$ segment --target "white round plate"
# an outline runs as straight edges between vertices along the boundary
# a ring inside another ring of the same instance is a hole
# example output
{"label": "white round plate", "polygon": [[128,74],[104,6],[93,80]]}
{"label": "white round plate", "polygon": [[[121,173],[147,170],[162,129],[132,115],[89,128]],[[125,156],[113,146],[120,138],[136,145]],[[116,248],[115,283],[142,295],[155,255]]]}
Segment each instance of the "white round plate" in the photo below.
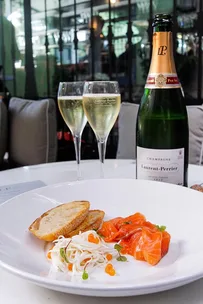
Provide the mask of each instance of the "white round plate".
{"label": "white round plate", "polygon": [[[202,229],[203,201],[202,193],[184,187],[155,182],[128,179],[118,180],[107,180],[103,179],[59,184],[42,188],[25,193],[10,200],[0,206],[0,266],[6,270],[16,275],[43,287],[68,293],[92,296],[131,296],[157,292],[177,287],[199,279],[203,276],[203,252]],[[32,236],[28,230],[29,225],[44,212],[60,203],[68,202],[74,200],[90,200],[92,209],[101,209],[105,211],[107,219],[118,216],[127,216],[136,212],[144,213],[148,220],[159,225],[165,225],[172,238],[169,251],[157,266],[151,266],[144,262],[136,261],[133,257],[129,257],[127,262],[119,262],[116,266],[117,276],[110,277],[101,269],[90,276],[90,280],[76,283],[62,280],[54,280],[48,276],[50,265],[46,258],[45,243]]]}

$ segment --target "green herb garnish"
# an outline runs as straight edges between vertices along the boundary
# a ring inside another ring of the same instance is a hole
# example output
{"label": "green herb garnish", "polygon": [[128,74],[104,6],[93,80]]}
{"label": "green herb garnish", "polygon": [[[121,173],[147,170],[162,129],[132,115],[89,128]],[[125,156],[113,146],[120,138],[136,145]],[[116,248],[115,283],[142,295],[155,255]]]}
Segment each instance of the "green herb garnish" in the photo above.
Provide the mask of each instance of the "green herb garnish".
{"label": "green herb garnish", "polygon": [[119,257],[117,257],[117,261],[126,262],[127,260],[127,258],[125,256],[119,255]]}
{"label": "green herb garnish", "polygon": [[162,232],[166,230],[166,226],[162,225],[161,226],[157,225],[156,224],[157,229],[161,231]]}
{"label": "green herb garnish", "polygon": [[115,244],[114,247],[114,249],[118,251],[120,254],[120,252],[122,248],[122,246],[118,244]]}
{"label": "green herb garnish", "polygon": [[64,259],[66,263],[70,263],[69,262],[66,256],[65,248],[60,248],[60,256]]}
{"label": "green herb garnish", "polygon": [[88,274],[85,269],[82,275],[82,279],[84,280],[87,280],[88,278]]}
{"label": "green herb garnish", "polygon": [[129,225],[127,224],[131,224],[131,222],[124,222],[124,224]]}
{"label": "green herb garnish", "polygon": [[127,260],[127,258],[126,257],[121,255],[120,252],[122,250],[122,246],[118,244],[115,244],[114,247],[114,249],[118,251],[118,255],[120,256],[117,257],[117,261],[126,262]]}

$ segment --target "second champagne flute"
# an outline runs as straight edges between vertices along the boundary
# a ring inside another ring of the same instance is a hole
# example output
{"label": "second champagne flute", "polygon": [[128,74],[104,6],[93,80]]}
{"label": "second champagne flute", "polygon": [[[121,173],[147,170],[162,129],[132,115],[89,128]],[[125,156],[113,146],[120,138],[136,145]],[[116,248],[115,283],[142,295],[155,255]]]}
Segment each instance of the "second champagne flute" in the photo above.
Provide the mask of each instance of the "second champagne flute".
{"label": "second champagne flute", "polygon": [[84,111],[88,121],[94,132],[96,136],[98,144],[99,155],[101,166],[101,170],[100,175],[102,179],[104,176],[104,170],[103,166],[105,158],[106,147],[106,143],[110,132],[118,116],[120,109],[121,99],[120,95],[118,82],[114,81],[94,81],[90,82],[85,82],[84,88],[83,99],[83,103]]}
{"label": "second champagne flute", "polygon": [[74,141],[76,157],[77,165],[77,180],[81,179],[80,163],[81,143],[81,138],[83,130],[86,124],[87,120],[84,113],[82,101],[82,96],[83,92],[84,82],[71,82],[73,83],[66,82],[62,82],[59,84],[58,95],[58,104],[60,112],[66,124],[69,128],[72,134]]}

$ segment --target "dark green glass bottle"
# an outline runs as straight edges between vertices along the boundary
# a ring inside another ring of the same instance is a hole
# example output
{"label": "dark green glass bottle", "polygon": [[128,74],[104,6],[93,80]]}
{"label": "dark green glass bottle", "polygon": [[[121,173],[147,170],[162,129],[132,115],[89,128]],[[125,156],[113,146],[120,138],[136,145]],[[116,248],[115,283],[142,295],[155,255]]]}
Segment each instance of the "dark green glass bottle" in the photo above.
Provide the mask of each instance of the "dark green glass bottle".
{"label": "dark green glass bottle", "polygon": [[136,136],[137,174],[137,179],[145,179],[170,183],[187,186],[188,158],[188,147],[189,137],[187,112],[182,89],[177,76],[173,55],[172,34],[172,20],[170,15],[163,14],[159,14],[155,16],[153,24],[153,49],[150,69],[138,113],[137,120]]}

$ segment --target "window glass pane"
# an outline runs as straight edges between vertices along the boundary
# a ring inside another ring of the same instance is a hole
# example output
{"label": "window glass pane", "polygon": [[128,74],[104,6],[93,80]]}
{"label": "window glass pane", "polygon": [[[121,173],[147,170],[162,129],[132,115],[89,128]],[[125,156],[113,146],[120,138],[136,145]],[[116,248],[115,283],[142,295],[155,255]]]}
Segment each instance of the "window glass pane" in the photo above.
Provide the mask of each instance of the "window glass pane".
{"label": "window glass pane", "polygon": [[1,36],[4,50],[4,58],[3,67],[5,75],[5,84],[7,88],[11,95],[24,96],[25,80],[24,58],[25,52],[24,24],[23,0],[19,1],[13,1],[7,0],[2,2],[3,8],[3,29],[4,33],[2,38],[2,34]]}
{"label": "window glass pane", "polygon": [[176,65],[179,77],[181,81],[185,95],[186,103],[189,104],[201,104],[202,102],[198,98],[198,83],[199,49],[199,39],[198,30],[199,30],[197,13],[198,9],[197,5],[197,1],[183,1],[179,0],[177,7],[177,20],[178,24],[176,58]]}

